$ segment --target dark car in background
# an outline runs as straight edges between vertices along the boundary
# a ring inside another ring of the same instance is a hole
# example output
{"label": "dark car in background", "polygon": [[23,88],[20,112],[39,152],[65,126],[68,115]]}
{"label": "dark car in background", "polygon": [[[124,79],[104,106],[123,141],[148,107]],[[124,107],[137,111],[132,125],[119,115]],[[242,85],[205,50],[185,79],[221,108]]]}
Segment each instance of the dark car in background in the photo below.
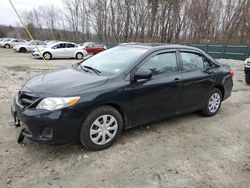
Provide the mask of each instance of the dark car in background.
{"label": "dark car in background", "polygon": [[111,146],[117,139],[123,130],[137,126],[154,122],[185,113],[200,111],[205,116],[214,116],[220,108],[222,101],[226,99],[231,95],[234,73],[229,66],[221,64],[199,49],[191,47],[178,45],[170,45],[153,47],[140,44],[126,44],[109,49],[86,60],[71,66],[36,76],[27,81],[16,96],[11,109],[17,127],[21,127],[20,141],[25,137],[33,141],[50,144],[60,144],[71,143],[80,141],[86,148],[93,150],[100,150]]}
{"label": "dark car in background", "polygon": [[250,57],[245,60],[244,68],[245,76],[245,80],[247,84],[250,84]]}

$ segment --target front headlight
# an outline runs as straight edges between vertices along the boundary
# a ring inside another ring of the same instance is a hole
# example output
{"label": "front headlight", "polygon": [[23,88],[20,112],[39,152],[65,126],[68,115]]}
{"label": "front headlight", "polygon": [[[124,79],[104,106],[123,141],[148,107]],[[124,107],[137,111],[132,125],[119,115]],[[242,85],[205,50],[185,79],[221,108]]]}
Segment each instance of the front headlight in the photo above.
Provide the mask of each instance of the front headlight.
{"label": "front headlight", "polygon": [[80,98],[79,96],[75,97],[50,97],[46,98],[41,101],[40,102],[37,106],[36,109],[51,110],[49,111],[54,110],[55,110],[70,106],[74,105]]}

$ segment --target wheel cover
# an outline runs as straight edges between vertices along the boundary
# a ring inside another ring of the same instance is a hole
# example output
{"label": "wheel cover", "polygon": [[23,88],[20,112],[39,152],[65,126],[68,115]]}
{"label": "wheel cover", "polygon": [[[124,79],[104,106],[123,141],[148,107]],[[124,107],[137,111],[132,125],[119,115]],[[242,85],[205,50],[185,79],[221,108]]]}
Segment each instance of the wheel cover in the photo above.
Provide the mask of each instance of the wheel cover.
{"label": "wheel cover", "polygon": [[95,120],[91,126],[90,131],[90,135],[91,141],[95,144],[99,145],[103,145],[109,142],[114,138],[116,134],[118,129],[118,125],[117,121],[115,117],[111,115],[102,115]]}
{"label": "wheel cover", "polygon": [[44,56],[45,59],[50,59],[50,54],[49,53],[45,53]]}
{"label": "wheel cover", "polygon": [[208,105],[208,108],[211,113],[215,113],[218,109],[220,105],[221,101],[221,97],[220,97],[219,93],[215,93],[210,97]]}
{"label": "wheel cover", "polygon": [[84,56],[80,53],[77,54],[77,59],[82,59],[83,57]]}

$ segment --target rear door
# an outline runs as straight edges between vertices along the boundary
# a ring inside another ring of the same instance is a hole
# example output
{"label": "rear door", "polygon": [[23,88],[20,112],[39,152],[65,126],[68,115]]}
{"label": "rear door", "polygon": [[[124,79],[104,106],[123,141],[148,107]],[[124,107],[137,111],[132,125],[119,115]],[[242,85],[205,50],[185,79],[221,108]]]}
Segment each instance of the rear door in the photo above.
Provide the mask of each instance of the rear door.
{"label": "rear door", "polygon": [[77,51],[78,46],[72,43],[67,43],[66,45],[65,58],[68,58],[76,56],[75,55],[76,49]]}
{"label": "rear door", "polygon": [[132,82],[130,86],[132,101],[132,107],[133,121],[135,125],[137,125],[169,116],[171,116],[175,114],[181,94],[181,84],[180,86],[181,75],[177,61],[176,51],[168,51],[164,52],[159,52],[151,56],[140,65],[139,64],[138,69],[148,69],[152,71],[152,78],[148,80],[137,80],[136,82]]}
{"label": "rear door", "polygon": [[180,107],[179,111],[182,112],[187,112],[201,109],[202,108],[205,101],[206,100],[204,100],[209,91],[214,87],[216,80],[214,72],[210,62],[201,53],[193,51],[179,51],[179,55],[181,63],[183,79],[182,84],[183,87],[181,104]]}

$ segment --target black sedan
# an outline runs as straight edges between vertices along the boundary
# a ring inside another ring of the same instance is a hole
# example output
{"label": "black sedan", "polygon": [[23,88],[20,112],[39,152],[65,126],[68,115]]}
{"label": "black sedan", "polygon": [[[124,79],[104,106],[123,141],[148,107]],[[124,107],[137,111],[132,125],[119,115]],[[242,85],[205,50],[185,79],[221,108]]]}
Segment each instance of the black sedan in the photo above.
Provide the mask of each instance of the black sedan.
{"label": "black sedan", "polygon": [[144,124],[150,123],[181,114],[199,111],[206,116],[212,116],[217,113],[223,100],[227,99],[231,94],[233,83],[232,78],[234,74],[230,67],[219,63],[207,54],[199,49],[186,46],[175,45],[155,46],[155,47],[139,44],[124,44],[105,51],[77,64],[50,72],[39,75],[27,81],[15,97],[12,107],[12,113],[17,127],[21,127],[19,142],[25,137],[33,141],[50,144],[59,144],[72,143],[80,141],[86,148],[94,150],[104,149],[112,145],[117,139],[123,130]]}

